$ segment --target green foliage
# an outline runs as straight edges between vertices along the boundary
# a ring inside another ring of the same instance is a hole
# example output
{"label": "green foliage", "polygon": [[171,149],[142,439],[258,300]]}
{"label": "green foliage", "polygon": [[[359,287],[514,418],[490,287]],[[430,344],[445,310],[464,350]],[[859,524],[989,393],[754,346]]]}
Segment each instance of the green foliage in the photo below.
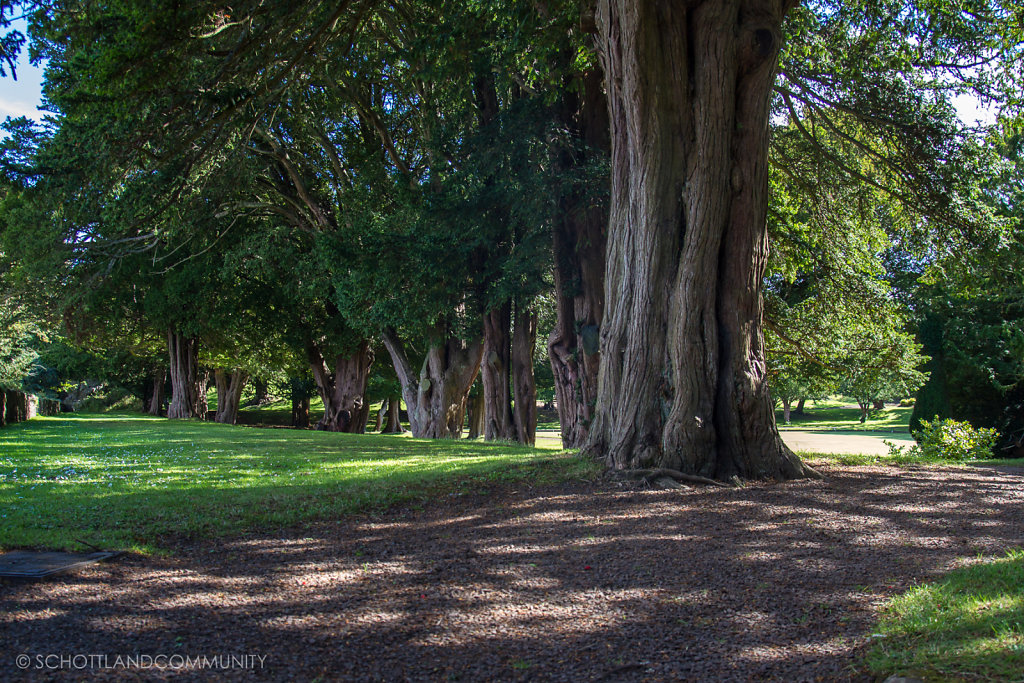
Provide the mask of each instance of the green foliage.
{"label": "green foliage", "polygon": [[963,462],[992,459],[994,448],[1000,435],[996,430],[988,428],[975,428],[970,423],[957,421],[949,418],[941,420],[937,418],[933,421],[921,420],[919,431],[913,432],[918,444],[906,449],[890,444],[890,456],[905,461],[920,461],[935,462],[944,461]]}
{"label": "green foliage", "polygon": [[901,675],[929,680],[1017,680],[1024,669],[1024,551],[1011,551],[1006,557],[972,565],[955,571],[937,581],[915,587],[890,601],[877,628],[878,634],[865,658],[866,665],[877,676]]}
{"label": "green foliage", "polygon": [[567,454],[505,444],[417,440],[401,436],[339,434],[313,431],[265,430],[133,416],[108,415],[40,418],[0,432],[0,547],[77,548],[80,540],[110,549],[156,550],[182,538],[209,537],[271,530],[315,520],[336,520],[340,515],[377,510],[398,502],[475,491],[494,483],[510,481],[548,482],[596,475],[598,466]]}

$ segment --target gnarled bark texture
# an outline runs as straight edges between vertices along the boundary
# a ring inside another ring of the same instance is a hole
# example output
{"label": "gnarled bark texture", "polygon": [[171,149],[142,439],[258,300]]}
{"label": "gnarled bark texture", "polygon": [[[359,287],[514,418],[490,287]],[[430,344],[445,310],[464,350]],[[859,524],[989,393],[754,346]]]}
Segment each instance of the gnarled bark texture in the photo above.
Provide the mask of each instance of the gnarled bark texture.
{"label": "gnarled bark texture", "polygon": [[215,383],[218,401],[215,422],[226,424],[236,424],[242,392],[249,377],[249,373],[238,369],[232,370],[219,368],[215,370]]}
{"label": "gnarled bark texture", "polygon": [[536,398],[536,388],[533,365],[538,319],[537,313],[526,308],[521,308],[516,312],[511,351],[511,367],[514,401],[514,439],[520,443],[534,445],[536,440],[537,413]]}
{"label": "gnarled bark texture", "polygon": [[667,468],[715,478],[793,478],[812,474],[779,438],[767,385],[762,330],[761,283],[766,260],[767,166],[769,103],[781,37],[781,22],[790,2],[779,0],[722,0],[698,2],[657,2],[653,0],[599,0],[598,17],[611,120],[612,150],[612,186],[597,410],[585,450],[617,469]]}
{"label": "gnarled bark texture", "polygon": [[510,386],[511,346],[510,334],[511,326],[511,302],[506,302],[501,306],[497,307],[484,316],[484,343],[480,374],[482,382],[484,403],[484,440],[508,440],[514,437],[514,430],[512,411],[512,394]]}
{"label": "gnarled bark texture", "polygon": [[352,355],[336,355],[333,370],[329,368],[318,346],[311,341],[307,346],[307,353],[316,386],[324,405],[324,415],[315,428],[322,430],[341,432],[360,433],[364,431],[370,407],[364,403],[369,370],[375,357],[368,342],[363,340]]}
{"label": "gnarled bark texture", "polygon": [[[553,233],[557,322],[548,339],[548,351],[555,382],[556,401],[564,447],[578,448],[584,445],[596,402],[599,364],[599,330],[603,319],[606,236],[608,221],[607,202],[582,190],[565,193],[559,200],[558,218]],[[579,76],[582,87],[566,87],[560,111],[560,122],[572,136],[576,149],[562,151],[555,159],[560,170],[568,172],[594,162],[594,156],[606,156],[610,145],[608,111],[600,69],[595,69]]]}
{"label": "gnarled bark texture", "polygon": [[172,330],[168,330],[169,372],[172,390],[171,400],[167,412],[167,417],[171,419],[186,419],[195,417],[204,418],[206,411],[205,390],[206,386],[205,373],[201,373],[198,366],[198,339],[186,337]]}
{"label": "gnarled bark texture", "polygon": [[463,426],[468,393],[479,371],[483,349],[482,342],[470,343],[447,334],[444,329],[438,328],[417,376],[409,361],[403,345],[394,330],[386,330],[383,334],[383,341],[391,357],[402,388],[403,398],[407,406],[412,434],[418,438],[460,438]]}

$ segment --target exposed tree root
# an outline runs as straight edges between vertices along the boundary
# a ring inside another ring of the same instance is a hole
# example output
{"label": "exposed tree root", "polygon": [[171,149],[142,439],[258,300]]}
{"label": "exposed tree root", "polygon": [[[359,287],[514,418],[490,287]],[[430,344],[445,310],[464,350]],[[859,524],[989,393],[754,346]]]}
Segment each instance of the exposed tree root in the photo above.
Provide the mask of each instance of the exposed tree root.
{"label": "exposed tree root", "polygon": [[737,486],[737,483],[729,484],[700,476],[687,474],[676,470],[664,468],[656,469],[647,469],[627,470],[616,472],[615,475],[622,478],[640,481],[650,484],[660,479],[665,478],[680,482],[686,482],[728,488]]}

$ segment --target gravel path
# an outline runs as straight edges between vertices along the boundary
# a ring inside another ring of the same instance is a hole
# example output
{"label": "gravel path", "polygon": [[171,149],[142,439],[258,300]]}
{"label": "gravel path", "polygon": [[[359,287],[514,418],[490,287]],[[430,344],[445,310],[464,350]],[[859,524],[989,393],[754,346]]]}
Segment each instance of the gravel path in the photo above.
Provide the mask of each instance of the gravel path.
{"label": "gravel path", "polygon": [[[823,466],[828,479],[740,489],[632,490],[608,483],[498,490],[428,502],[423,506],[269,535],[181,544],[171,558],[130,556],[49,582],[0,585],[0,680],[71,678],[236,678],[279,680],[459,680],[622,681],[871,680],[853,669],[884,599],[972,559],[1024,545],[1023,470],[846,468]],[[173,669],[182,659],[158,660],[166,668],[73,668],[85,662],[81,657],[60,670],[35,667],[42,655],[107,655],[91,662],[115,667],[118,654],[257,657],[254,670]],[[30,668],[18,669],[17,654],[30,655]]]}

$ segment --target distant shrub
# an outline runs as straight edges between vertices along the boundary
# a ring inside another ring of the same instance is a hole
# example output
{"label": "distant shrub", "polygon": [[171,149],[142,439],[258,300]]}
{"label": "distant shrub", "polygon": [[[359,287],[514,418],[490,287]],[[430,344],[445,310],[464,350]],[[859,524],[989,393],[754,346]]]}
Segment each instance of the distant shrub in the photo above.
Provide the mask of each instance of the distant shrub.
{"label": "distant shrub", "polygon": [[916,402],[916,398],[908,398],[902,399],[899,403],[899,407],[910,407],[914,406]]}
{"label": "distant shrub", "polygon": [[949,419],[940,420],[937,418],[931,421],[923,420],[919,431],[914,435],[919,443],[909,448],[902,448],[890,442],[885,442],[889,447],[891,459],[901,462],[924,461],[953,461],[962,462],[974,460],[988,459],[993,457],[993,449],[1000,435],[995,429],[974,427],[968,422]]}

